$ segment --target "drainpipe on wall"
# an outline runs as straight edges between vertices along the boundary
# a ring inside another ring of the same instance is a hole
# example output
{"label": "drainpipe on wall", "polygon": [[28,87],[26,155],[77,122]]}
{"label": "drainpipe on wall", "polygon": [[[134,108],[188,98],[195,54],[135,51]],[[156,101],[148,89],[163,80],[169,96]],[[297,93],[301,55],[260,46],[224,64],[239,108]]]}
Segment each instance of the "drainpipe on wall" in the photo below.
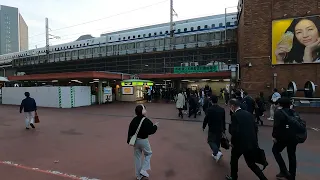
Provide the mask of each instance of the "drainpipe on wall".
{"label": "drainpipe on wall", "polygon": [[273,87],[276,88],[277,86],[277,73],[274,73],[273,76]]}

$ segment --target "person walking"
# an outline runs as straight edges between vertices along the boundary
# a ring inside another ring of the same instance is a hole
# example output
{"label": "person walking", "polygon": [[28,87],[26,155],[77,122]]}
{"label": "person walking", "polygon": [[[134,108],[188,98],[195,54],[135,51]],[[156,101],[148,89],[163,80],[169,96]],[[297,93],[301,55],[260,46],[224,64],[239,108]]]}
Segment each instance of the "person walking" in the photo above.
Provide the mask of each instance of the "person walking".
{"label": "person walking", "polygon": [[[148,170],[151,170],[150,162],[152,154],[152,152],[150,144],[148,138],[148,136],[153,134],[157,131],[158,127],[158,123],[154,124],[151,121],[151,120],[146,117],[147,112],[145,106],[141,104],[141,105],[136,106],[135,111],[136,117],[134,117],[129,126],[128,132],[127,143],[129,144],[131,138],[136,132],[141,122],[141,126],[138,132],[136,141],[134,145],[134,155],[135,169],[135,173],[137,180],[147,180],[149,177]],[[142,163],[142,152],[145,155],[144,160]]]}
{"label": "person walking", "polygon": [[265,110],[265,107],[263,102],[260,97],[261,96],[257,97],[256,96],[255,102],[256,106],[255,109],[255,113],[256,123],[258,124],[260,123],[262,127],[264,123],[263,124],[263,120],[261,120],[261,116],[262,116]]}
{"label": "person walking", "polygon": [[[273,154],[281,172],[275,176],[278,178],[285,178],[289,180],[295,180],[296,174],[297,163],[296,158],[296,150],[298,143],[296,136],[296,123],[302,122],[299,116],[293,109],[290,108],[292,101],[288,98],[282,98],[278,101],[281,109],[276,110],[274,117],[274,122],[272,135],[274,143],[272,150]],[[289,171],[288,171],[285,163],[280,153],[285,149],[283,148],[287,148],[287,152],[289,163]],[[302,132],[302,136],[299,136],[306,139],[306,130],[304,126],[303,130],[304,128],[305,133]],[[294,120],[294,122],[290,122],[290,117],[294,117],[299,119]]]}
{"label": "person walking", "polygon": [[274,119],[274,113],[277,108],[277,102],[281,97],[281,96],[277,89],[275,88],[273,91],[273,93],[270,99],[271,104],[270,109],[270,118],[269,116],[268,120],[273,121]]}
{"label": "person walking", "polygon": [[176,104],[176,108],[177,108],[179,112],[178,116],[182,118],[183,120],[183,113],[182,111],[184,107],[185,103],[185,96],[183,95],[181,90],[179,90],[179,92],[177,96]]}
{"label": "person walking", "polygon": [[24,111],[25,119],[25,124],[27,131],[29,128],[29,126],[32,126],[30,127],[35,128],[34,123],[35,114],[37,110],[37,107],[36,102],[32,97],[31,99],[30,94],[29,92],[25,92],[24,94],[26,98],[22,100],[20,107],[20,113],[22,113],[22,109]]}
{"label": "person walking", "polygon": [[222,156],[223,155],[219,149],[220,147],[220,143],[222,136],[224,133],[226,129],[225,124],[225,112],[224,108],[220,107],[218,104],[218,97],[214,95],[210,98],[212,105],[207,109],[203,124],[203,132],[208,124],[209,129],[208,132],[207,144],[208,143],[212,151],[212,157],[218,162]]}
{"label": "person walking", "polygon": [[267,180],[261,169],[255,164],[255,157],[254,155],[259,147],[258,144],[257,130],[257,126],[255,122],[253,115],[247,111],[240,108],[240,102],[236,99],[231,99],[229,102],[230,109],[233,113],[231,117],[231,123],[229,127],[229,132],[231,135],[231,144],[232,148],[231,153],[231,163],[230,161],[231,169],[231,176],[227,175],[226,178],[228,180],[238,180],[238,164],[239,158],[243,155],[248,166],[256,175],[261,180]]}

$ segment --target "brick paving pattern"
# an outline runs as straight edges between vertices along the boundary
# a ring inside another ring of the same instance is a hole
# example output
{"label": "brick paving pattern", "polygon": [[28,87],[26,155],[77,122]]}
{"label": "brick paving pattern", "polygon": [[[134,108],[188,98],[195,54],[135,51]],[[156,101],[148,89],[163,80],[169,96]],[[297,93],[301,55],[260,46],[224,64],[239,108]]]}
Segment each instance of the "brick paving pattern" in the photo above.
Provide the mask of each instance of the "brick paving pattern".
{"label": "brick paving pattern", "polygon": [[[34,179],[33,180],[69,179],[62,177],[32,170],[32,168],[38,168],[42,170],[53,170],[74,175],[107,180],[114,179],[125,180],[130,179],[134,180],[133,152],[131,147],[126,144],[126,140],[128,125],[134,114],[135,103],[115,103],[106,105],[66,109],[40,108],[39,113],[41,123],[36,125],[36,129],[24,130],[23,114],[18,114],[18,106],[0,106],[0,112],[2,116],[0,123],[0,161],[11,161],[31,168],[26,169],[0,164],[1,179],[14,180]],[[229,170],[230,151],[223,151],[224,156],[219,164],[214,163],[210,155],[210,150],[206,142],[206,132],[202,132],[201,125],[203,115],[195,119],[191,118],[181,121],[178,117],[178,113],[173,104],[164,104],[146,103],[149,117],[154,121],[160,121],[160,127],[157,133],[149,138],[153,149],[151,179],[155,180],[200,180],[223,179]],[[305,144],[299,145],[297,153],[298,161],[298,179],[313,180],[319,179],[320,155],[320,144],[319,132],[310,129],[309,138]],[[259,137],[260,145],[266,152],[270,164],[265,172],[269,179],[274,179],[278,169],[271,152],[272,141],[271,136],[271,127],[260,127]],[[243,158],[240,159],[239,180],[255,180],[256,178],[245,164]],[[313,126],[320,127],[319,116],[303,114],[304,118]],[[56,159],[60,161],[55,163]]]}

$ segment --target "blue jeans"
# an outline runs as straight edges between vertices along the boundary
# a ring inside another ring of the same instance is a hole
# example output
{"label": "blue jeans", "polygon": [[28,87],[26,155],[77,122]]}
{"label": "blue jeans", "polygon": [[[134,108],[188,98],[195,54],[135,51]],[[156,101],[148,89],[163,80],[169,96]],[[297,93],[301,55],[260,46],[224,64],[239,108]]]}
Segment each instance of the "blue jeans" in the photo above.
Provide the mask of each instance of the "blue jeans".
{"label": "blue jeans", "polygon": [[213,155],[217,155],[217,154],[219,151],[220,147],[220,143],[222,136],[222,134],[220,133],[213,133],[209,131],[208,133],[208,137],[207,142],[209,145],[213,153]]}

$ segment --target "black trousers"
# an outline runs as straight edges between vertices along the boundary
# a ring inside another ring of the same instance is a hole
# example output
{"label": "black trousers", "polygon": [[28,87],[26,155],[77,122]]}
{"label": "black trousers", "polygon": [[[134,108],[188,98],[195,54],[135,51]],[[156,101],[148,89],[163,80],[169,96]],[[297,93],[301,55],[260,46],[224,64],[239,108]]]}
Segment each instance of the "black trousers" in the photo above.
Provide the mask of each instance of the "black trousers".
{"label": "black trousers", "polygon": [[183,108],[178,108],[179,113],[178,116],[182,118],[183,118],[183,113],[182,112]]}
{"label": "black trousers", "polygon": [[[272,151],[277,162],[281,173],[285,173],[289,172],[293,178],[294,177],[296,176],[297,161],[296,163],[296,151],[297,143],[283,142],[276,142],[278,143],[274,143],[272,150]],[[287,151],[289,163],[289,171],[288,171],[285,163],[281,155],[281,152],[285,149],[283,148],[287,148]]]}
{"label": "black trousers", "polygon": [[194,113],[194,118],[196,118],[197,114],[197,109],[198,108],[189,106],[189,117],[191,117]]}
{"label": "black trousers", "polygon": [[236,148],[232,148],[231,153],[231,163],[230,161],[231,169],[231,174],[232,180],[237,180],[238,178],[238,164],[239,158],[243,155],[248,167],[257,175],[260,180],[267,180],[267,179],[260,168],[255,164],[254,154],[255,154],[254,150],[250,150],[244,151],[241,150]]}

